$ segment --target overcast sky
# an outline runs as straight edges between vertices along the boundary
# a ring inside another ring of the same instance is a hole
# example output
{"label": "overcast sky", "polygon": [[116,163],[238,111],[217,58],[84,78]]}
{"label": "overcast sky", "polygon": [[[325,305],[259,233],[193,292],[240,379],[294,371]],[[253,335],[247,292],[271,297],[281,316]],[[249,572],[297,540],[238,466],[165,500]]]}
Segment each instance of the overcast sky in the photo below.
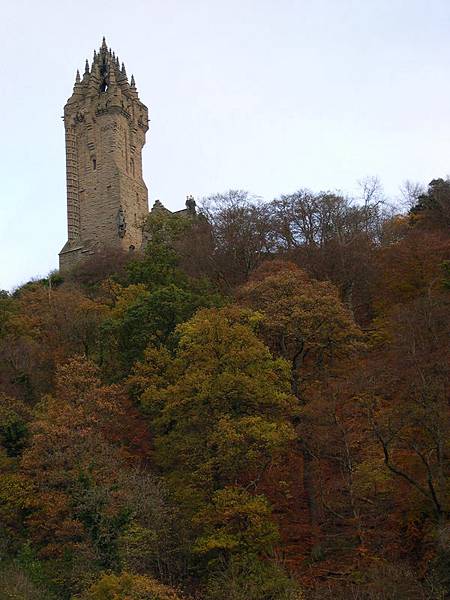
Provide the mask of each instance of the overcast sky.
{"label": "overcast sky", "polygon": [[0,288],[9,288],[57,267],[57,255],[66,240],[65,151],[62,117],[64,104],[71,94],[76,71],[100,44],[103,34],[135,79],[142,101],[149,106],[151,122],[144,151],[144,177],[148,186],[150,207],[158,197],[171,209],[182,209],[186,195],[203,196],[233,188],[246,189],[266,200],[305,186],[314,190],[337,189],[354,195],[358,179],[377,174],[389,196],[395,197],[402,182],[407,179],[424,183],[450,172],[450,0],[128,0],[124,1],[2,0],[0,20],[0,165]]}

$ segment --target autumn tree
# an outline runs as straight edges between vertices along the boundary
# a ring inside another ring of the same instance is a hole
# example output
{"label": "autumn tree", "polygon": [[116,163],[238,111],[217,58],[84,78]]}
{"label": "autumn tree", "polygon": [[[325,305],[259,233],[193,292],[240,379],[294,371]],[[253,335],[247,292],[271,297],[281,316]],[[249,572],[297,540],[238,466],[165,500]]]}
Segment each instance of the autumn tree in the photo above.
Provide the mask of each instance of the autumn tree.
{"label": "autumn tree", "polygon": [[443,266],[450,256],[450,240],[439,232],[407,226],[403,223],[398,226],[402,228],[402,237],[379,249],[376,256],[377,274],[376,280],[377,284],[374,294],[374,305],[378,315],[389,312],[393,306],[405,304],[424,295],[433,294],[439,291],[442,286],[445,275]]}
{"label": "autumn tree", "polygon": [[[265,264],[253,274],[252,279],[238,291],[238,298],[241,303],[262,313],[261,334],[274,353],[289,361],[292,392],[302,406],[307,405],[317,380],[324,376],[326,371],[328,377],[338,361],[354,353],[360,346],[361,332],[354,323],[351,313],[340,301],[336,288],[329,283],[310,280],[306,273],[291,263],[275,261]],[[319,525],[319,505],[313,454],[305,436],[301,432],[308,429],[308,414],[303,410],[297,426],[299,441],[299,448],[303,457],[303,484],[307,500],[311,526],[316,537]]]}
{"label": "autumn tree", "polygon": [[280,196],[271,202],[272,227],[276,235],[278,250],[278,255],[293,261],[307,271],[310,276],[320,280],[329,280],[337,286],[343,299],[360,321],[366,321],[371,318],[372,287],[375,274],[373,258],[376,249],[381,240],[382,226],[387,217],[384,205],[380,202],[371,183],[367,182],[361,203],[337,193],[329,192],[314,193],[309,190],[301,189],[294,193]]}
{"label": "autumn tree", "polygon": [[138,496],[137,486],[144,493],[158,495],[158,489],[149,479],[133,476],[147,452],[145,429],[133,415],[133,410],[119,386],[102,386],[96,365],[81,357],[76,357],[58,370],[54,394],[43,399],[36,409],[36,415],[30,426],[31,439],[28,448],[23,452],[21,463],[22,473],[32,485],[34,505],[25,522],[30,535],[41,556],[53,560],[64,573],[63,584],[70,589],[79,584],[71,578],[70,571],[82,568],[87,574],[97,568],[118,569],[126,553],[124,538],[130,527],[139,523]]}
{"label": "autumn tree", "polygon": [[35,402],[43,392],[49,391],[53,380],[53,373],[57,365],[75,354],[96,355],[98,340],[98,329],[107,308],[102,302],[86,297],[79,289],[62,286],[54,290],[40,283],[34,283],[17,292],[14,299],[14,308],[8,319],[5,329],[0,338],[0,355],[2,360],[1,375],[13,393],[30,402]]}
{"label": "autumn tree", "polygon": [[450,333],[448,315],[449,304],[446,294],[422,298],[393,312],[383,324],[383,333],[388,336],[383,346],[383,355],[373,362],[374,373],[371,378],[370,392],[372,399],[367,406],[369,419],[375,437],[381,448],[385,464],[391,474],[409,485],[412,494],[416,494],[441,525],[446,521],[450,508],[448,490],[448,468],[450,429],[450,413],[448,409],[449,364],[448,339]]}
{"label": "autumn tree", "polygon": [[280,261],[272,261],[264,264],[259,270],[255,271],[250,281],[238,291],[238,301],[262,314],[261,331],[263,337],[272,351],[286,359],[290,363],[292,392],[303,402],[307,399],[302,397],[302,385],[310,376],[333,366],[339,358],[345,357],[359,349],[361,340],[361,332],[354,322],[351,313],[341,302],[336,288],[328,282],[321,282],[310,279],[307,274],[294,264]]}
{"label": "autumn tree", "polygon": [[371,560],[381,556],[388,561],[406,561],[415,568],[437,589],[448,588],[448,547],[445,534],[448,524],[449,503],[448,486],[448,443],[450,426],[448,404],[448,300],[441,290],[392,308],[389,315],[378,321],[369,338],[369,351],[363,358],[343,365],[343,371],[314,390],[312,399],[305,408],[309,426],[302,430],[319,466],[320,495],[324,512],[323,522],[330,539],[325,539],[324,548],[333,548],[335,531],[339,531],[339,540],[355,550],[353,556],[369,570]]}
{"label": "autumn tree", "polygon": [[[256,337],[251,328],[253,315],[232,308],[220,309],[206,309],[198,312],[195,317],[178,328],[178,342],[174,359],[163,349],[157,350],[150,347],[143,362],[136,366],[129,383],[138,395],[141,406],[153,417],[157,435],[155,440],[158,460],[162,467],[182,480],[186,477],[205,493],[237,480],[244,470],[256,473],[281,450],[292,434],[288,420],[293,410],[293,400],[287,388],[287,371],[285,362],[272,359],[268,350]],[[223,453],[227,453],[229,459],[224,459]]]}
{"label": "autumn tree", "polygon": [[77,596],[75,600],[122,600],[126,598],[128,600],[182,600],[182,596],[175,590],[162,584],[150,577],[125,572],[119,575],[105,573],[81,595]]}
{"label": "autumn tree", "polygon": [[247,552],[256,544],[254,551],[270,553],[277,536],[266,501],[253,496],[263,472],[282,457],[294,435],[290,420],[295,404],[290,394],[288,368],[284,360],[272,358],[269,351],[252,331],[252,325],[259,316],[230,307],[225,309],[207,309],[200,311],[190,320],[177,328],[178,343],[173,357],[166,349],[149,347],[143,362],[137,364],[129,381],[132,392],[151,419],[155,437],[155,457],[174,495],[184,508],[185,518],[190,520],[197,554],[209,559]]}

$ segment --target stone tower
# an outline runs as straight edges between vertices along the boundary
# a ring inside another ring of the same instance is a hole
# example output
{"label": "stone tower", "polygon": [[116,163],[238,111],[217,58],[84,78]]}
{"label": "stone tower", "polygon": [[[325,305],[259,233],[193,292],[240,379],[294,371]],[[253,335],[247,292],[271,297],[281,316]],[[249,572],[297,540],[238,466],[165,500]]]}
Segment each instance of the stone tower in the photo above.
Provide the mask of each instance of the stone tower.
{"label": "stone tower", "polygon": [[142,224],[148,212],[148,192],[142,176],[142,151],[148,126],[148,109],[139,99],[133,75],[129,83],[124,65],[107,46],[104,37],[99,53],[95,52],[91,67],[87,60],[83,77],[77,72],[73,93],[64,108],[64,117],[66,148],[67,204],[68,240],[59,254],[61,271],[66,270],[84,257],[94,253],[100,248],[121,248],[127,251],[140,248],[142,241]]}

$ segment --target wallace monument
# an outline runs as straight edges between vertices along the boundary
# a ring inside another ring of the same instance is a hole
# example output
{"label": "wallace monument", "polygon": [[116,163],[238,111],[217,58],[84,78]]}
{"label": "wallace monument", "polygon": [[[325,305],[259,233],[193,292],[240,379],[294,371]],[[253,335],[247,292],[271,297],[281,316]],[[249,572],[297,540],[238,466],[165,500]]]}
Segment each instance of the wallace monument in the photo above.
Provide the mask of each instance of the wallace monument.
{"label": "wallace monument", "polygon": [[142,172],[142,151],[148,126],[148,109],[139,99],[133,75],[129,83],[124,65],[107,45],[104,37],[99,52],[95,51],[91,67],[87,59],[83,77],[77,72],[73,93],[64,107],[64,116],[66,155],[68,240],[59,254],[61,271],[67,270],[83,258],[93,254],[101,248],[119,248],[128,251],[141,248],[143,241],[142,225],[148,212],[148,194]]}

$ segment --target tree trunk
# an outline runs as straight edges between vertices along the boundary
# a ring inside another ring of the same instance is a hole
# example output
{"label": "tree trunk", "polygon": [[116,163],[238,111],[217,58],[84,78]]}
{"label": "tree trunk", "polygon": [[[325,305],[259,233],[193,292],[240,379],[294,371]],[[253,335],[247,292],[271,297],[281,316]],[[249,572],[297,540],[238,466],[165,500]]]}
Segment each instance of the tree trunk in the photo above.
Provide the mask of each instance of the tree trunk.
{"label": "tree trunk", "polygon": [[314,460],[309,451],[304,444],[301,444],[301,450],[303,458],[303,486],[308,509],[309,518],[309,522],[311,530],[311,549],[316,551],[320,549],[320,506],[319,508],[316,480],[316,475],[314,467]]}

